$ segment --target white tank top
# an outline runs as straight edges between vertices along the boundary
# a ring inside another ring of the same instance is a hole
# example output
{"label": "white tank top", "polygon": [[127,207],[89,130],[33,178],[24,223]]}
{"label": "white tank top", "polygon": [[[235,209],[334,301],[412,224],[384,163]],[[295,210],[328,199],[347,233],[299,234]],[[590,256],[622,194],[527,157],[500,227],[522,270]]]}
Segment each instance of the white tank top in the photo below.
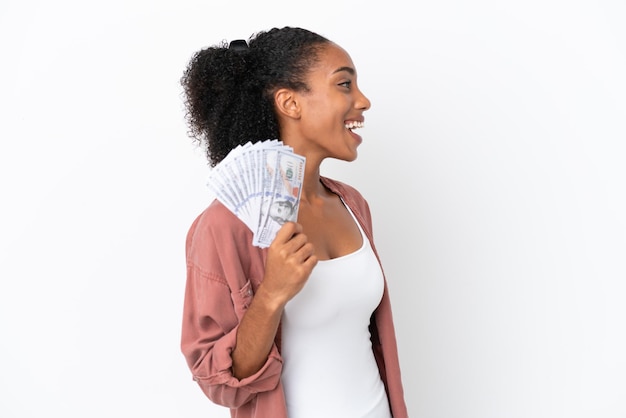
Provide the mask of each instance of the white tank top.
{"label": "white tank top", "polygon": [[318,262],[302,291],[285,306],[282,322],[282,355],[284,360],[282,376],[289,418],[391,418],[386,394],[372,350],[369,329],[370,317],[382,298],[384,286],[382,270],[368,240],[356,219],[352,215],[361,232],[363,246],[355,252],[338,258]]}

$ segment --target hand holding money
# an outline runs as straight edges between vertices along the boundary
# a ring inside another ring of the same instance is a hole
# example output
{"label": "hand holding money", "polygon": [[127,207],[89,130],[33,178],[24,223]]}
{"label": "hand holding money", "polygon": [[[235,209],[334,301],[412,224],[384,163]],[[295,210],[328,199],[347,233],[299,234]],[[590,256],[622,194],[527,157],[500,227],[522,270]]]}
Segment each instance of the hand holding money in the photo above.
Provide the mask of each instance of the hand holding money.
{"label": "hand holding money", "polygon": [[263,292],[267,294],[272,301],[282,307],[298,293],[304,286],[317,262],[317,258],[314,254],[314,248],[302,231],[302,225],[288,221],[278,232],[269,249],[266,263],[264,279],[262,283]]}

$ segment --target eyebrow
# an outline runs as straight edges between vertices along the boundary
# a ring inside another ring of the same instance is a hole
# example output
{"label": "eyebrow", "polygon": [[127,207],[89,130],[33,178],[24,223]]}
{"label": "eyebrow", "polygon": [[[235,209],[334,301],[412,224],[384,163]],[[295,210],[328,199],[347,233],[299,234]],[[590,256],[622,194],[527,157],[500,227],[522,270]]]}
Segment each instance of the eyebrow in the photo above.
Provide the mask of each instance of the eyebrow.
{"label": "eyebrow", "polygon": [[345,71],[352,75],[356,74],[355,73],[355,71],[352,67],[344,66],[337,69],[332,73],[334,74],[340,72]]}

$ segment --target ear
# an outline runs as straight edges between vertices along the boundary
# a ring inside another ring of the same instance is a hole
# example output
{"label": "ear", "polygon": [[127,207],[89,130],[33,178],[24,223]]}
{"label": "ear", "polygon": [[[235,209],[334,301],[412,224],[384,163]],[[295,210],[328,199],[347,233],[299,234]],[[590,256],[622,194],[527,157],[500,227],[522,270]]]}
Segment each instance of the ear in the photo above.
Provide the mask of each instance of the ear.
{"label": "ear", "polygon": [[300,116],[300,108],[299,103],[297,99],[297,94],[292,90],[286,88],[282,88],[277,90],[274,94],[274,101],[276,110],[278,114],[288,118],[298,119]]}

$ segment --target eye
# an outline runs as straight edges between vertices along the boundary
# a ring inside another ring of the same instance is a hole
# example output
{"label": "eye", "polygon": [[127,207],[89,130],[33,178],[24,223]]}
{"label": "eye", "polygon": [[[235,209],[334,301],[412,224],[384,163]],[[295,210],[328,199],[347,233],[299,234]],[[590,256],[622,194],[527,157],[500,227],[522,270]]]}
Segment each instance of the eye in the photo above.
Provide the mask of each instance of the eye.
{"label": "eye", "polygon": [[352,82],[351,80],[347,80],[347,81],[342,82],[337,85],[344,87],[348,89],[350,89]]}

